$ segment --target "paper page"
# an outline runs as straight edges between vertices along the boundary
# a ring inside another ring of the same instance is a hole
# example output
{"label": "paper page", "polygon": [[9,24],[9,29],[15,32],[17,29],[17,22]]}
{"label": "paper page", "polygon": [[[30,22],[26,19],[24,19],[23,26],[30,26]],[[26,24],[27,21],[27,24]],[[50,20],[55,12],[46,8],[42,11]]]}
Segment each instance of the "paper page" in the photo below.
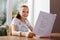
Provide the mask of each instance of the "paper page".
{"label": "paper page", "polygon": [[53,26],[56,18],[56,14],[52,14],[41,11],[38,17],[37,21],[33,30],[33,32],[37,35],[41,36],[42,37],[47,37],[52,31]]}

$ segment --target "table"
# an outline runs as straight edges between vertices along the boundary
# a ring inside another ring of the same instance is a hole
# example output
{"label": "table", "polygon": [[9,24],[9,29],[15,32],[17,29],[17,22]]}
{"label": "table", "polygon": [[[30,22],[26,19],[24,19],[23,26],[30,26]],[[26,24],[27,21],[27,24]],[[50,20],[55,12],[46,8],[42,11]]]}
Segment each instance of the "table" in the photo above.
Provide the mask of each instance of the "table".
{"label": "table", "polygon": [[0,36],[0,40],[58,40],[54,38],[31,38],[23,37],[11,36]]}

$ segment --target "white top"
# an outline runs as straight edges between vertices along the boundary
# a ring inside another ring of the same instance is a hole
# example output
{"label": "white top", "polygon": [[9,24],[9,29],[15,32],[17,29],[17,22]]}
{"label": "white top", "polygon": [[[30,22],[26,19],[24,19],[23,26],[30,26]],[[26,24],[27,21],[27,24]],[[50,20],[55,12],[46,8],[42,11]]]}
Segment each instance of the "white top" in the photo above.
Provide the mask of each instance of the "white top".
{"label": "white top", "polygon": [[[29,21],[28,20],[24,20],[26,21],[26,24],[22,23],[19,19],[15,18],[12,20],[11,26],[12,28],[12,33],[16,32],[15,33],[17,32],[18,34],[19,32],[18,36],[20,33],[21,32],[30,32],[30,29],[28,28],[30,25]],[[16,25],[17,26],[16,31],[13,30],[14,25]]]}

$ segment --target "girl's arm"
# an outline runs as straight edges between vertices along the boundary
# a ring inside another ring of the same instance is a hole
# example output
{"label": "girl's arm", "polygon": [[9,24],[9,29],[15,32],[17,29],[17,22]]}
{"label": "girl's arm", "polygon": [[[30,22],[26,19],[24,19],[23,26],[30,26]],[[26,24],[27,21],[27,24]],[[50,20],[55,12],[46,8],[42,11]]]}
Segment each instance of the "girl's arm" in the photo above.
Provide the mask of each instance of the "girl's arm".
{"label": "girl's arm", "polygon": [[15,24],[13,28],[12,26],[12,35],[15,36],[27,37],[31,38],[35,35],[34,34],[30,32],[26,32],[16,31],[17,26]]}
{"label": "girl's arm", "polygon": [[33,31],[33,27],[31,26],[29,26],[29,28],[32,32]]}
{"label": "girl's arm", "polygon": [[16,31],[17,26],[15,24],[12,28],[12,35],[15,36],[20,36],[20,32],[22,31]]}

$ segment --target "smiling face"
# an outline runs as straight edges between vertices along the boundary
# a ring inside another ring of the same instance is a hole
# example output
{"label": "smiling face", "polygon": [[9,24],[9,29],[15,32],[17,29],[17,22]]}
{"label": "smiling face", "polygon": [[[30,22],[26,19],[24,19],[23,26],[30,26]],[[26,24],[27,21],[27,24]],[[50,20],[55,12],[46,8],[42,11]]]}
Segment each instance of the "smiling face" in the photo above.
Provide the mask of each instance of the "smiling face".
{"label": "smiling face", "polygon": [[25,19],[28,17],[29,10],[27,6],[22,6],[20,13],[21,17]]}

